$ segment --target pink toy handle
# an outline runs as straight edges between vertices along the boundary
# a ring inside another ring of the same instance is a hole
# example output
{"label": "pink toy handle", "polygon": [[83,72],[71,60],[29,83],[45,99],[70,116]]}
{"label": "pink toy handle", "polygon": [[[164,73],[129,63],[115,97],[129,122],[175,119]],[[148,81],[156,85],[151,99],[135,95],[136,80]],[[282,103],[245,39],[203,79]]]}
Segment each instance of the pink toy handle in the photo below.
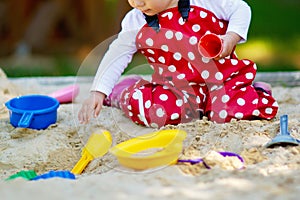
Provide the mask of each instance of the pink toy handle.
{"label": "pink toy handle", "polygon": [[79,85],[78,85],[74,84],[76,85],[71,85],[64,88],[58,90],[50,94],[47,95],[50,96],[58,100],[60,104],[61,103],[69,103],[73,101],[77,96],[79,93],[79,89],[80,91]]}

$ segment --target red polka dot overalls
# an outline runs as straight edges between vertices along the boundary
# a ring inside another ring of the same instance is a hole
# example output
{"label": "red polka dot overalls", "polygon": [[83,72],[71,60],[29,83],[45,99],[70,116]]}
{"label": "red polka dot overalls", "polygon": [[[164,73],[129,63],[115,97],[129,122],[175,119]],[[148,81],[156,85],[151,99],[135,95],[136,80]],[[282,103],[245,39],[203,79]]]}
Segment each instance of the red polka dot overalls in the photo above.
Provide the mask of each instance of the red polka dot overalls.
{"label": "red polka dot overalls", "polygon": [[238,60],[233,51],[230,57],[217,61],[203,57],[198,53],[197,45],[200,37],[209,32],[221,35],[226,33],[227,26],[228,22],[219,19],[211,12],[202,8],[191,6],[188,21],[183,20],[177,8],[171,8],[158,15],[160,30],[157,32],[147,25],[142,28],[137,35],[136,44],[140,52],[145,55],[150,65],[154,70],[151,82],[145,80],[141,80],[122,93],[121,102],[121,107],[127,116],[132,119],[135,123],[151,127],[160,127],[167,124],[177,124],[190,121],[193,119],[199,119],[202,115],[206,116],[211,120],[220,123],[229,121],[233,118],[240,119],[272,119],[276,114],[279,106],[272,96],[264,92],[255,90],[252,84],[256,74],[256,66],[251,60]]}

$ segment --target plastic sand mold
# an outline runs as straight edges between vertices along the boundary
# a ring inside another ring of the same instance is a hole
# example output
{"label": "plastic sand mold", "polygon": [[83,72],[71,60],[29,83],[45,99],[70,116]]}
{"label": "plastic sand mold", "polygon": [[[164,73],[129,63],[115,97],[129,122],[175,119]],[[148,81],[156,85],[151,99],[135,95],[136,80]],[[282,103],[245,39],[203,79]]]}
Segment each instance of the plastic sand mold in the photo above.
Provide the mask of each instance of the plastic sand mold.
{"label": "plastic sand mold", "polygon": [[17,178],[22,178],[26,180],[30,180],[36,177],[37,175],[35,171],[31,170],[26,170],[28,171],[23,170],[19,172],[16,172],[18,173],[12,175],[6,179],[5,179],[6,181],[13,180]]}
{"label": "plastic sand mold", "polygon": [[177,130],[163,130],[151,133],[136,137],[118,144],[110,149],[110,153],[117,157],[118,160],[121,165],[130,168],[138,170],[143,170],[156,167],[169,165],[176,164],[179,156],[182,151],[183,147],[183,142],[186,137],[187,133],[184,131],[175,129]]}
{"label": "plastic sand mold", "polygon": [[[239,161],[239,163],[235,165],[238,165],[238,169],[243,169],[244,167],[244,161],[242,157],[238,154],[232,152],[228,152],[224,151],[225,152],[215,152],[217,153],[221,156],[225,158],[228,157],[234,157],[238,159]],[[208,168],[206,169],[211,169],[211,165],[210,167],[205,161],[205,159],[201,158],[197,158],[193,159],[178,159],[177,163],[190,163],[192,165],[200,163],[203,163],[204,167]]]}
{"label": "plastic sand mold", "polygon": [[76,179],[75,175],[72,173],[68,171],[48,171],[50,172],[40,175],[39,175],[31,179],[32,180],[48,179],[53,178],[60,178],[69,179],[73,180]]}
{"label": "plastic sand mold", "polygon": [[13,180],[17,178],[22,178],[28,180],[37,180],[44,179],[57,178],[72,179],[72,180],[76,179],[75,175],[72,173],[68,171],[50,171],[44,174],[38,175],[37,175],[35,171],[32,170],[24,171],[25,170],[18,172],[17,173],[12,175],[6,179],[4,180],[8,181]]}
{"label": "plastic sand mold", "polygon": [[112,144],[112,139],[111,134],[107,131],[102,131],[101,129],[101,131],[93,133],[89,138],[85,146],[82,150],[81,154],[81,158],[74,167],[71,171],[72,173],[77,174],[81,174],[82,172],[90,162],[94,159],[102,156],[107,153],[109,149]]}
{"label": "plastic sand mold", "polygon": [[221,54],[223,48],[221,47],[223,46],[221,38],[218,35],[211,33],[207,34],[206,34],[201,37],[198,44],[198,49],[201,55],[204,57],[211,59],[217,57]]}

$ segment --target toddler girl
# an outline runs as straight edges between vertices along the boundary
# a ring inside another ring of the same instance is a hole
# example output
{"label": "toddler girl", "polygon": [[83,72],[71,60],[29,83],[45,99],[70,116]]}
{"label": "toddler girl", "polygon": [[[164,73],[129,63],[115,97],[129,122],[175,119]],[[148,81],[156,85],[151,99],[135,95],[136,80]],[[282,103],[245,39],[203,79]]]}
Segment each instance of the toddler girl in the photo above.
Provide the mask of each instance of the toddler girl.
{"label": "toddler girl", "polygon": [[[255,63],[246,59],[238,59],[234,51],[236,44],[246,42],[251,15],[250,7],[243,0],[127,0],[133,8],[125,17],[122,22],[122,29],[117,38],[110,46],[99,67],[91,89],[91,95],[83,104],[78,116],[81,123],[87,123],[92,115],[98,116],[103,105],[109,105],[121,108],[124,112],[133,122],[150,127],[159,127],[169,124],[183,123],[206,116],[211,120],[220,123],[227,122],[233,119],[271,119],[277,114],[278,104],[272,96],[269,85],[264,83],[253,84],[257,69]],[[115,85],[132,57],[137,51],[141,52],[147,59],[154,71],[150,81],[145,80],[138,76],[128,77]],[[202,56],[198,50],[198,43],[200,38],[207,33],[213,33],[219,35],[223,43],[223,50],[217,58],[211,59]]]}

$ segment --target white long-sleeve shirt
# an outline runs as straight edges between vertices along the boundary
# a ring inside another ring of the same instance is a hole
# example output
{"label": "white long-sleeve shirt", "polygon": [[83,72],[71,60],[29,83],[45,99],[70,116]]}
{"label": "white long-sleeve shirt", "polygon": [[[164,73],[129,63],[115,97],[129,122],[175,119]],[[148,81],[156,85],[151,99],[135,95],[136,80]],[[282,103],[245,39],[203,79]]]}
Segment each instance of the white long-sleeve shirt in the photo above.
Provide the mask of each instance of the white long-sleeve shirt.
{"label": "white long-sleeve shirt", "polygon": [[[137,9],[133,9],[128,12],[122,21],[121,26],[121,30],[116,39],[112,42],[99,65],[98,69],[91,88],[91,91],[98,91],[108,95],[110,94],[115,84],[119,79],[124,70],[131,61],[133,56],[137,51],[135,40],[138,32],[146,23],[143,13]],[[249,6],[242,0],[190,0],[191,6],[196,6],[204,8],[214,13],[217,18],[225,20],[229,22],[227,32],[234,32],[241,36],[242,40],[239,42],[244,42],[246,41],[251,18],[251,11]]]}

